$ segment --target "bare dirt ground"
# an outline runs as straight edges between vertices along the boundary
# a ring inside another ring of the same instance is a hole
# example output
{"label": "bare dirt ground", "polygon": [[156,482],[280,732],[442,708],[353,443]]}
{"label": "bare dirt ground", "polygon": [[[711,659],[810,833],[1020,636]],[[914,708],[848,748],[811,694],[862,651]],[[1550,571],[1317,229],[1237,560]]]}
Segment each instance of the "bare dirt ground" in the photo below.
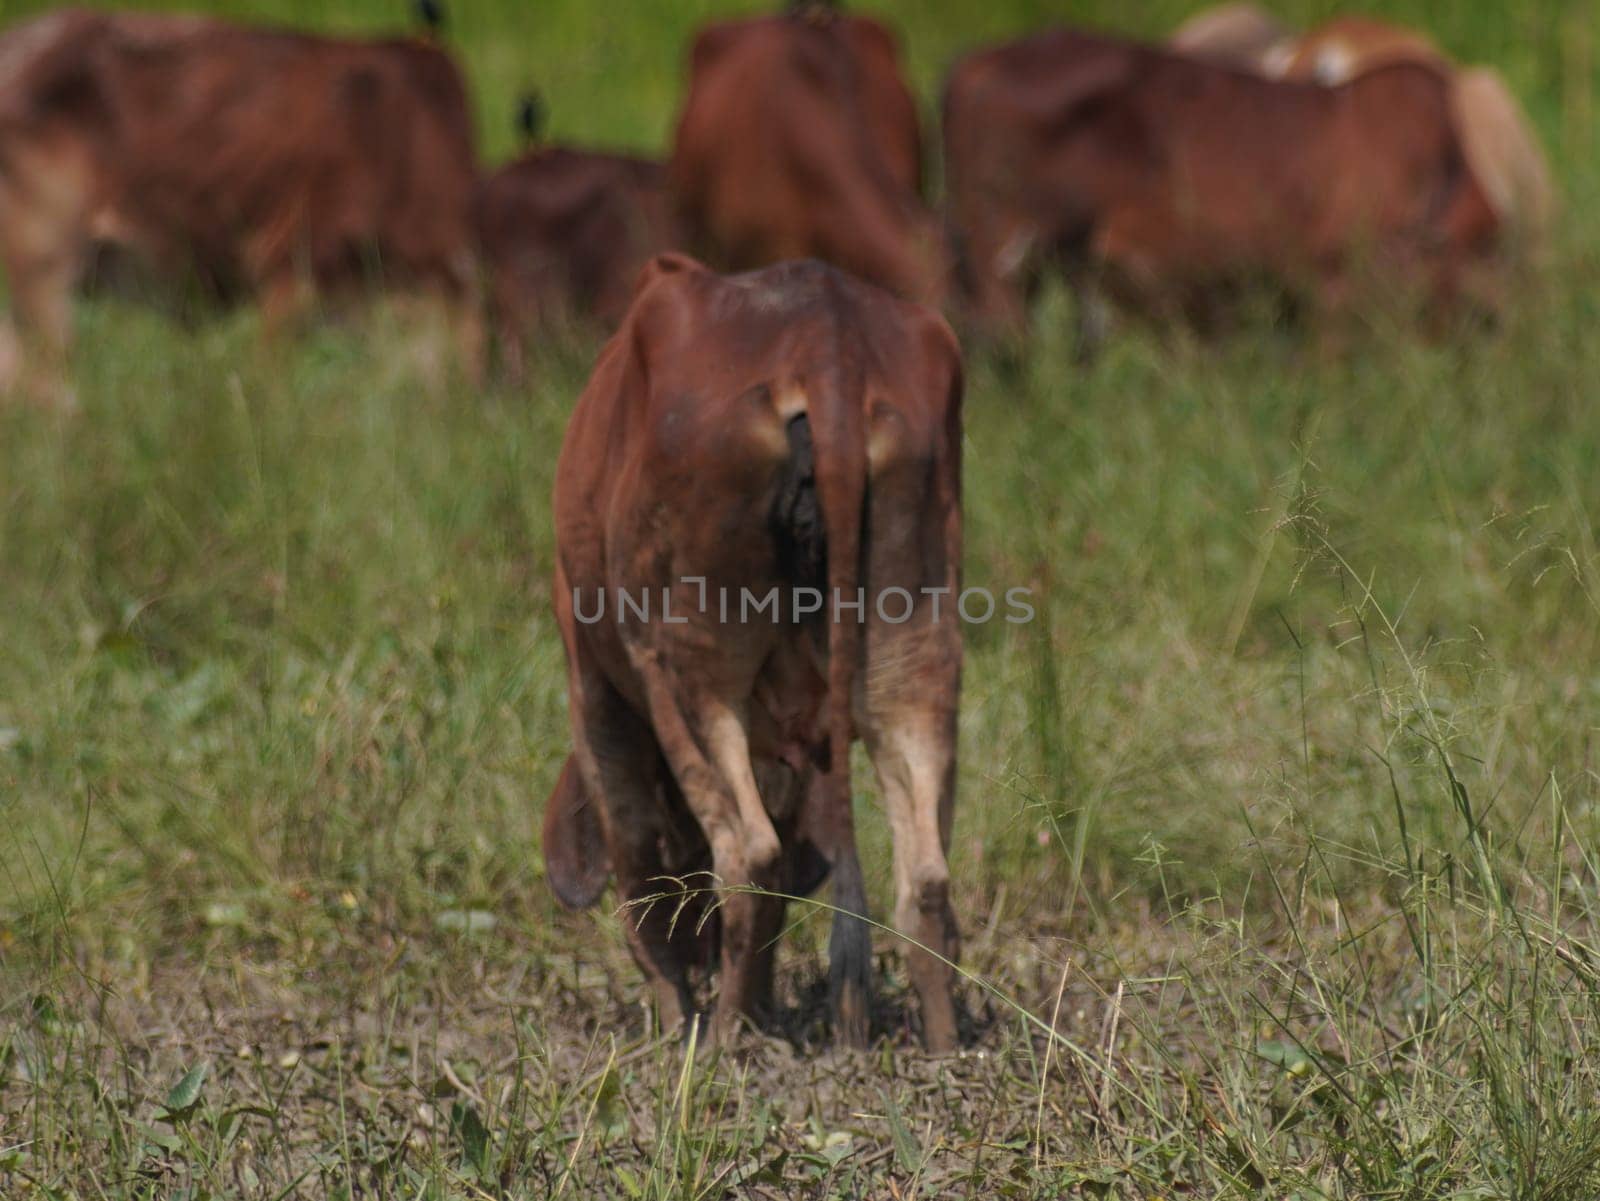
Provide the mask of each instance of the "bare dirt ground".
{"label": "bare dirt ground", "polygon": [[[1224,915],[1193,910],[1163,923],[1142,912],[1075,938],[1035,925],[983,925],[968,933],[963,1051],[931,1058],[918,1049],[913,1001],[891,950],[880,954],[876,1046],[869,1052],[838,1051],[827,1043],[822,956],[803,935],[784,960],[779,1013],[728,1050],[690,1055],[682,1039],[653,1035],[613,917],[563,918],[558,929],[414,935],[362,928],[284,956],[229,945],[133,969],[66,970],[8,1042],[0,1145],[22,1124],[45,1135],[13,1169],[6,1194],[60,1166],[73,1192],[169,1197],[654,1196],[817,1197],[1183,1195],[1201,1191],[1218,1163],[1242,1182],[1267,1178],[1253,1162],[1244,1103],[1285,1120],[1315,1089],[1314,1057],[1351,1062],[1372,1037],[1403,1043],[1411,999],[1403,986],[1346,1008],[1325,994],[1320,1009],[1296,994],[1296,952],[1251,934],[1258,960],[1243,959]],[[1403,963],[1398,931],[1381,922],[1364,934],[1369,955]],[[1339,980],[1336,930],[1313,956],[1319,991]],[[1316,1138],[1300,1149],[1308,1169],[1333,1172]],[[1271,997],[1278,974],[1279,1012],[1242,1007],[1240,996]]]}
{"label": "bare dirt ground", "polygon": [[[464,937],[449,946],[376,932],[290,960],[219,954],[115,974],[78,976],[57,998],[36,1003],[32,1029],[17,1032],[3,1100],[8,1113],[41,1103],[60,1111],[58,1154],[78,1156],[86,1178],[117,1171],[115,1125],[129,1145],[122,1164],[159,1190],[205,1186],[296,1195],[408,1195],[411,1176],[439,1173],[505,1187],[568,1187],[580,1195],[605,1195],[623,1179],[648,1179],[665,1148],[694,1158],[696,1140],[710,1138],[701,1182],[710,1195],[893,1195],[896,1180],[936,1192],[1028,1165],[1068,1138],[1090,1148],[1104,1119],[1117,1056],[1095,1065],[1048,1051],[1045,1035],[975,983],[967,987],[966,1047],[956,1056],[930,1059],[916,1048],[914,1005],[890,955],[882,957],[875,1051],[837,1051],[826,1045],[821,960],[789,955],[776,1020],[723,1054],[688,1055],[679,1040],[653,1037],[640,1001],[635,968],[599,924],[563,953]],[[1111,958],[1041,932],[980,930],[969,941],[969,964],[1083,1048],[1116,1047],[1120,1011],[1145,1002],[1157,986],[1120,979]],[[160,1116],[168,1089],[201,1063],[208,1066],[199,1099],[214,1139],[223,1137],[224,1114],[238,1113],[240,1129],[213,1154],[196,1154]],[[1109,939],[1135,955],[1133,979],[1163,977],[1162,933],[1147,926]],[[99,1067],[97,1083],[82,1073],[45,1101],[36,1095],[56,1056]],[[475,1122],[489,1145],[475,1151]]]}

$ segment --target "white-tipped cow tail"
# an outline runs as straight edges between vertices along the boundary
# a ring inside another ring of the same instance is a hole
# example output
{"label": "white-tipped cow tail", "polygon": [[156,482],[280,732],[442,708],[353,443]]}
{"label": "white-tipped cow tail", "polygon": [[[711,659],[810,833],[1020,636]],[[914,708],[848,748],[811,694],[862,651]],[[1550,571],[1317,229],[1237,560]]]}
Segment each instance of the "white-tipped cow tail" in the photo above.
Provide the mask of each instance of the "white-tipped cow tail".
{"label": "white-tipped cow tail", "polygon": [[820,583],[825,567],[828,658],[828,699],[829,765],[825,793],[828,810],[823,827],[829,832],[834,918],[830,941],[830,994],[838,1037],[852,1045],[865,1046],[870,1026],[871,952],[864,878],[856,844],[850,777],[851,712],[854,677],[862,641],[861,609],[841,606],[854,604],[861,581],[861,545],[867,466],[862,406],[831,370],[809,383],[807,409],[788,423],[791,481],[781,499],[790,547],[785,556],[799,583]]}

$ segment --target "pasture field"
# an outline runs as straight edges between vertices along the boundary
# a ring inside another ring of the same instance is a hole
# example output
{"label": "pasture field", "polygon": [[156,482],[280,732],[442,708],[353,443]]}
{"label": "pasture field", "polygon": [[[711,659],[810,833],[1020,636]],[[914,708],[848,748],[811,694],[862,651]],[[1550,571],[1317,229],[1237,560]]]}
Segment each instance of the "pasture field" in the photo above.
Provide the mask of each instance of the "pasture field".
{"label": "pasture field", "polygon": [[[1549,265],[1496,332],[1426,340],[1378,321],[1336,359],[1267,326],[1212,347],[1125,327],[1090,369],[1072,364],[1068,298],[1052,292],[1021,359],[970,361],[965,445],[968,583],[1034,589],[1037,621],[969,628],[954,876],[964,941],[965,1052],[927,1059],[892,936],[877,934],[881,1041],[865,1055],[829,1049],[821,1027],[827,913],[801,909],[781,955],[783,1020],[727,1055],[694,1057],[651,1037],[615,916],[561,912],[540,877],[539,814],[567,746],[562,659],[548,604],[553,458],[597,344],[579,335],[551,348],[527,389],[423,386],[403,326],[381,311],[266,351],[249,310],[190,328],[110,299],[81,307],[77,418],[0,406],[0,1196],[7,1198],[873,1198],[950,1197],[1594,1198],[1600,1188],[1600,300],[1596,86],[1600,17],[1590,2],[1393,1],[1382,13],[1423,26],[1463,59],[1501,65],[1541,129],[1566,197]],[[661,150],[670,129],[689,29],[723,5],[454,0],[450,37],[468,66],[490,160],[510,153],[512,97],[537,81],[561,138]],[[1185,2],[865,3],[899,22],[928,111],[946,62],[962,47],[1065,17],[1156,35],[1191,10]],[[353,31],[404,19],[391,0],[230,0],[215,10]],[[889,839],[863,759],[857,808],[877,914],[886,912]],[[1309,23],[1334,6],[1295,0],[1283,15]],[[6,20],[41,7],[3,0]]]}

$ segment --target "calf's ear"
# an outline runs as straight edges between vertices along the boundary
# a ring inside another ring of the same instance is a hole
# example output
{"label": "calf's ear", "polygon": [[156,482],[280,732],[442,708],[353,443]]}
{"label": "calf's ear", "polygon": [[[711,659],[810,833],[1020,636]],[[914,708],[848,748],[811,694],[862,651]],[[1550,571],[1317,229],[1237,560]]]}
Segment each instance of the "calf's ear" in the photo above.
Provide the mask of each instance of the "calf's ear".
{"label": "calf's ear", "polygon": [[574,758],[569,755],[546,805],[543,824],[543,851],[547,877],[553,892],[562,905],[573,910],[590,907],[598,901],[610,876],[610,867],[599,816],[584,787]]}

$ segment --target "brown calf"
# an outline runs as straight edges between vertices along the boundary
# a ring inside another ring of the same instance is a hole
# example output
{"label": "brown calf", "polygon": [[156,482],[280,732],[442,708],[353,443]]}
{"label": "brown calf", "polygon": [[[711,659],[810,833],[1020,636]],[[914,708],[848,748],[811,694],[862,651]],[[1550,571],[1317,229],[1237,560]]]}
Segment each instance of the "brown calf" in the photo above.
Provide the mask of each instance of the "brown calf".
{"label": "brown calf", "polygon": [[930,1049],[950,1049],[956,1040],[951,967],[957,944],[946,859],[953,805],[961,641],[952,606],[960,570],[960,356],[953,336],[940,317],[816,262],[794,262],[727,278],[676,254],[655,259],[621,328],[606,347],[572,416],[558,463],[554,502],[558,555],[554,600],[567,654],[574,752],[546,809],[545,860],[556,894],[571,905],[591,904],[614,871],[631,945],[668,1026],[688,1019],[697,1008],[689,970],[709,964],[720,937],[720,982],[711,1031],[720,1038],[767,1003],[785,902],[769,893],[803,894],[833,871],[832,988],[842,1036],[858,1045],[867,1038],[870,952],[849,782],[851,741],[862,738],[876,770],[894,838],[895,927],[926,949],[908,953]]}
{"label": "brown calf", "polygon": [[1465,159],[1450,115],[1449,80],[1427,65],[1397,64],[1335,89],[1274,81],[1124,41],[1062,29],[970,55],[954,67],[945,94],[946,163],[953,220],[960,235],[978,320],[993,330],[1023,324],[1025,295],[1041,267],[1054,263],[1080,286],[1104,279],[1144,307],[1204,318],[1221,286],[1261,276],[1309,295],[1324,309],[1345,307],[1358,265],[1414,281],[1442,300],[1452,300],[1467,273],[1492,253],[1499,224]]}
{"label": "brown calf", "polygon": [[489,283],[489,306],[503,365],[513,379],[523,376],[527,345],[535,333],[555,322],[576,318],[599,322],[610,330],[622,319],[641,268],[653,255],[681,245],[663,164],[648,160],[551,145],[535,148],[494,173],[484,184],[478,205],[478,227]]}
{"label": "brown calf", "polygon": [[63,359],[70,340],[70,294],[96,241],[119,245],[167,274],[187,273],[218,297],[244,291],[260,295],[269,328],[294,315],[310,294],[361,283],[378,274],[444,302],[457,319],[469,362],[476,352],[475,259],[470,214],[476,179],[471,121],[460,74],[443,50],[412,39],[339,40],[193,18],[66,9],[25,22],[0,36],[0,248],[24,345],[47,361]]}
{"label": "brown calf", "polygon": [[792,14],[711,25],[697,36],[692,52],[688,95],[678,123],[670,172],[689,231],[723,266],[739,269],[805,256],[825,259],[906,298],[937,305],[943,296],[945,270],[941,230],[919,199],[922,169],[920,130],[915,104],[901,76],[895,38],[882,24],[866,18],[841,15],[823,7],[805,7]]}

